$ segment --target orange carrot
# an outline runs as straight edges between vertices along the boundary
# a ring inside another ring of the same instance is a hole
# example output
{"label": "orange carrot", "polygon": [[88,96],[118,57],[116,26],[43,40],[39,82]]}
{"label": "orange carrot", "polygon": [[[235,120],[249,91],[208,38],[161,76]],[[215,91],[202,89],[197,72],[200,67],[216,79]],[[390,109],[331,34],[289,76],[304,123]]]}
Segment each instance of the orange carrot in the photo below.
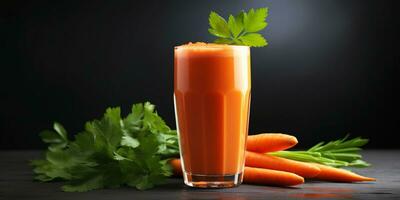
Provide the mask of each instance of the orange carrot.
{"label": "orange carrot", "polygon": [[250,183],[267,185],[284,186],[291,186],[298,185],[304,183],[304,178],[293,173],[275,170],[259,168],[249,167],[245,167],[244,171],[244,175],[243,179],[244,183]]}
{"label": "orange carrot", "polygon": [[177,176],[182,176],[182,169],[180,159],[176,158],[174,158],[169,161],[169,162],[173,170],[173,174]]}
{"label": "orange carrot", "polygon": [[278,151],[287,149],[292,147],[298,143],[296,137],[290,135],[278,133],[265,133],[261,134],[253,135],[247,137],[247,145],[246,149],[250,151],[261,153]]}
{"label": "orange carrot", "polygon": [[[304,183],[304,178],[293,173],[281,171],[267,169],[250,167],[244,167],[244,175],[243,179],[244,183],[248,183],[268,185],[281,186],[291,186],[298,185]],[[171,159],[170,163],[173,169],[174,175],[178,176],[182,176],[182,170],[181,166],[180,159]]]}
{"label": "orange carrot", "polygon": [[311,164],[319,168],[320,168],[321,171],[316,177],[312,177],[319,180],[321,180],[337,182],[351,182],[370,181],[374,181],[377,179],[359,175],[357,174],[344,169],[340,169],[332,167],[314,163]]}
{"label": "orange carrot", "polygon": [[320,172],[320,169],[317,167],[308,163],[297,161],[287,159],[273,156],[265,154],[258,153],[246,151],[246,155],[245,166],[263,168],[289,172],[294,173],[305,178],[309,178],[317,176]]}

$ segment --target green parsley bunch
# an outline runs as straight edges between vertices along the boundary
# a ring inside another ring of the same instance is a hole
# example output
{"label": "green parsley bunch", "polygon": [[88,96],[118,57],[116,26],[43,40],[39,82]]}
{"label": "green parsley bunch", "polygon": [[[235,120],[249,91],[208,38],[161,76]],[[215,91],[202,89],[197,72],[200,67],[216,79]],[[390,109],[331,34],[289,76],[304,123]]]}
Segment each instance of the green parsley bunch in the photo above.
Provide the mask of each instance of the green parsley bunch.
{"label": "green parsley bunch", "polygon": [[155,106],[147,102],[133,105],[131,113],[122,119],[120,108],[108,108],[101,119],[86,122],[84,130],[76,135],[73,141],[69,139],[66,131],[60,123],[54,123],[54,130],[43,131],[40,135],[43,141],[49,144],[44,159],[31,161],[34,167],[35,179],[41,181],[63,180],[66,184],[61,188],[65,191],[86,191],[99,188],[114,188],[123,185],[134,187],[141,190],[153,187],[164,182],[165,178],[173,174],[167,159],[179,154],[178,140],[176,131],[170,129],[155,111]]}

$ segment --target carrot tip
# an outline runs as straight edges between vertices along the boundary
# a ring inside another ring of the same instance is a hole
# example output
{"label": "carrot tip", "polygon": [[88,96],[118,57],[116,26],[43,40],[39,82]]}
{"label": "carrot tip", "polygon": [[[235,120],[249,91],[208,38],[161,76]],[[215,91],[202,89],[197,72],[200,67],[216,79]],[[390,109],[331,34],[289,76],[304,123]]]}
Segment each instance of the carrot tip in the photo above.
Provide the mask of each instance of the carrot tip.
{"label": "carrot tip", "polygon": [[376,181],[376,178],[369,177],[365,177],[365,181]]}
{"label": "carrot tip", "polygon": [[297,138],[295,136],[291,136],[293,137],[292,143],[295,144],[299,143],[298,142]]}

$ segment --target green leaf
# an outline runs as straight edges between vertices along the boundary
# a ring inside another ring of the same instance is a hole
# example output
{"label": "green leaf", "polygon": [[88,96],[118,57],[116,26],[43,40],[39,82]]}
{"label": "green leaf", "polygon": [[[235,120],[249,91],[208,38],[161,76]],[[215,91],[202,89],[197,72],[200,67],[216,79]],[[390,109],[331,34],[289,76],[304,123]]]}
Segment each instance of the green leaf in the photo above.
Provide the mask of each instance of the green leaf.
{"label": "green leaf", "polygon": [[343,147],[359,147],[364,145],[368,143],[370,141],[367,139],[363,139],[359,137],[353,139],[342,143],[341,146],[341,147],[345,148]]}
{"label": "green leaf", "polygon": [[228,38],[226,35],[222,34],[218,31],[214,29],[208,29],[209,33],[217,37],[226,38]]}
{"label": "green leaf", "polygon": [[94,175],[91,177],[84,177],[86,178],[78,181],[75,181],[70,184],[69,184],[62,186],[62,190],[66,192],[83,192],[96,189],[102,188],[104,187],[103,182],[104,181],[102,175],[100,174],[96,174],[98,175]]}
{"label": "green leaf", "polygon": [[320,142],[318,143],[312,147],[308,150],[309,152],[313,151],[317,149],[324,144],[324,142]]}
{"label": "green leaf", "polygon": [[51,163],[53,164],[61,167],[64,166],[71,164],[71,162],[70,164],[71,159],[67,152],[65,151],[60,151],[56,152],[49,151],[46,155],[46,159]]}
{"label": "green leaf", "polygon": [[114,152],[114,158],[113,156],[114,159],[119,161],[126,160],[132,161],[132,160],[123,156],[116,152]]}
{"label": "green leaf", "polygon": [[131,137],[131,136],[126,135],[122,137],[121,144],[123,146],[127,146],[133,148],[134,148],[138,147],[140,143],[139,142],[137,139]]}
{"label": "green leaf", "polygon": [[323,153],[323,156],[329,158],[337,160],[340,160],[348,162],[362,158],[362,156],[358,154],[348,153],[336,153],[327,152]]}
{"label": "green leaf", "polygon": [[135,132],[140,130],[142,125],[142,120],[144,113],[143,114],[144,110],[143,104],[136,104],[132,105],[131,113],[124,119],[122,124],[123,126],[123,131]]}
{"label": "green leaf", "polygon": [[357,167],[359,168],[368,167],[372,165],[362,160],[356,160],[354,161],[353,161],[350,163],[349,164],[350,167]]}
{"label": "green leaf", "polygon": [[210,33],[218,37],[228,38],[230,37],[230,33],[228,25],[224,18],[223,18],[219,15],[216,13],[212,11],[209,16],[209,24],[211,28],[209,30]]}
{"label": "green leaf", "polygon": [[243,28],[243,23],[239,22],[236,22],[236,20],[234,16],[232,15],[229,16],[228,25],[229,29],[233,37],[234,38],[238,37],[238,35],[242,32]]}
{"label": "green leaf", "polygon": [[[98,137],[92,133],[90,132],[81,132],[75,135],[75,141],[73,142],[69,145],[70,149],[71,151],[71,149],[77,152],[80,152],[81,155],[89,153],[90,154],[94,152],[95,152],[97,143],[100,143],[99,141],[104,139],[102,137]],[[104,142],[100,142],[102,143],[100,144],[104,144]]]}
{"label": "green leaf", "polygon": [[59,178],[65,178],[67,179],[71,177],[70,173],[66,172],[62,167],[56,166],[46,160],[34,160],[30,163],[34,168],[35,175],[34,179],[37,180],[45,182],[53,180]]}
{"label": "green leaf", "polygon": [[67,133],[63,126],[57,122],[55,122],[53,126],[54,130],[56,130],[56,131],[61,137],[64,141],[67,141],[68,140],[67,135]]}
{"label": "green leaf", "polygon": [[247,14],[243,11],[239,12],[235,17],[235,20],[236,26],[244,28],[244,18]]}
{"label": "green leaf", "polygon": [[120,125],[121,116],[121,112],[119,107],[115,107],[117,108],[107,108],[104,117],[108,119],[113,125],[119,127]]}
{"label": "green leaf", "polygon": [[244,28],[246,32],[257,32],[263,29],[267,26],[267,23],[265,22],[266,18],[268,15],[268,8],[259,8],[254,11],[254,9],[250,9],[250,11],[244,17]]}
{"label": "green leaf", "polygon": [[335,153],[356,153],[362,150],[361,148],[357,147],[352,147],[348,148],[336,149],[330,150],[330,152]]}
{"label": "green leaf", "polygon": [[62,137],[60,137],[60,135],[53,131],[47,130],[45,130],[40,133],[40,137],[41,137],[43,142],[48,143],[53,143],[57,144],[59,143],[63,143],[64,141]]}
{"label": "green leaf", "polygon": [[67,132],[66,131],[61,124],[60,124],[56,122],[53,125],[53,127],[55,131],[45,130],[40,133],[40,137],[41,137],[43,142],[48,143],[50,144],[48,148],[51,151],[57,151],[58,149],[62,149],[66,147],[68,144]]}
{"label": "green leaf", "polygon": [[265,46],[267,45],[267,41],[265,39],[261,34],[257,33],[248,33],[250,34],[246,34],[242,36],[241,36],[239,40],[245,45],[249,46],[260,47]]}

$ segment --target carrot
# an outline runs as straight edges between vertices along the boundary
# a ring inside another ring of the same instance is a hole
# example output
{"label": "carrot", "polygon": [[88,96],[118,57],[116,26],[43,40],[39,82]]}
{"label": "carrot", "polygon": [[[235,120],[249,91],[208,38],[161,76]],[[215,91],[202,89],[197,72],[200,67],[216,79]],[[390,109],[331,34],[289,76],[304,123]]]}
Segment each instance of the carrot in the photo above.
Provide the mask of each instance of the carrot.
{"label": "carrot", "polygon": [[[244,167],[244,174],[243,179],[244,183],[248,183],[268,185],[281,186],[291,186],[298,185],[304,183],[304,178],[293,173],[274,170],[258,168],[250,167]],[[173,169],[174,175],[178,176],[182,176],[182,170],[181,166],[180,159],[171,159],[169,162]]]}
{"label": "carrot", "polygon": [[304,183],[304,178],[293,173],[275,170],[259,168],[249,167],[245,167],[244,171],[244,175],[243,179],[244,183],[250,183],[267,185],[284,186],[291,186],[298,185]]}
{"label": "carrot", "polygon": [[290,135],[278,133],[262,133],[264,134],[251,135],[247,137],[247,145],[246,149],[250,151],[261,153],[279,151],[281,150],[285,150],[292,147],[298,143],[296,137]]}
{"label": "carrot", "polygon": [[336,168],[324,165],[313,163],[311,164],[313,165],[320,168],[321,172],[315,177],[312,177],[319,180],[321,180],[337,182],[353,182],[370,181],[374,181],[377,179],[359,175],[350,171],[343,169]]}
{"label": "carrot", "polygon": [[171,166],[173,170],[173,174],[176,176],[182,176],[182,169],[180,159],[176,158],[174,158],[170,160],[169,163]]}
{"label": "carrot", "polygon": [[265,154],[258,153],[246,151],[245,166],[262,168],[276,170],[289,172],[294,173],[305,178],[309,178],[317,176],[320,172],[320,169],[317,167],[308,163],[297,161],[287,159],[269,155]]}

